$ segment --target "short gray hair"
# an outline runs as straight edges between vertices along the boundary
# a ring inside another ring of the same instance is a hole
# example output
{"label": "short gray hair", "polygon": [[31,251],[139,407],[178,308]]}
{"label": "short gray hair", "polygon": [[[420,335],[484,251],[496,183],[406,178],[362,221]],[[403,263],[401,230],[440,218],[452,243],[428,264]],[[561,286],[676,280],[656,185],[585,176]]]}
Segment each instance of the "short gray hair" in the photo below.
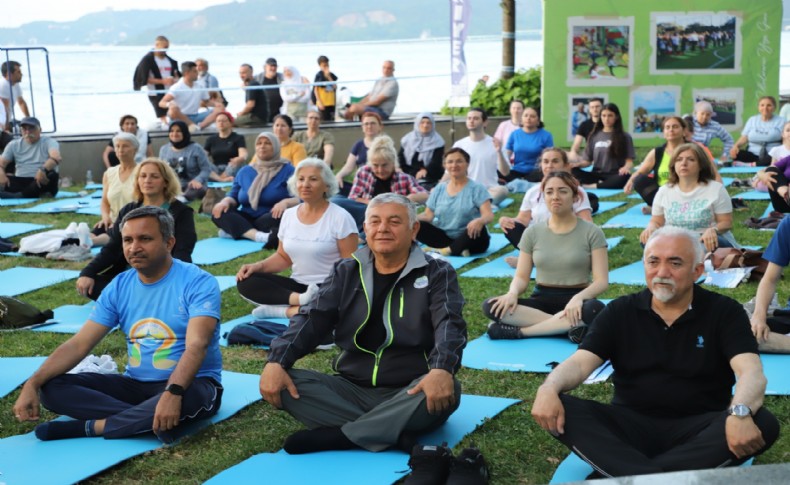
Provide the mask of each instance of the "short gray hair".
{"label": "short gray hair", "polygon": [[138,138],[134,135],[130,133],[124,132],[120,132],[114,136],[112,140],[113,144],[113,148],[120,141],[127,141],[132,144],[135,149],[139,149],[140,143]]}
{"label": "short gray hair", "polygon": [[643,260],[647,255],[647,251],[653,240],[661,236],[686,238],[689,242],[694,252],[694,265],[702,263],[704,259],[704,249],[701,243],[699,234],[690,230],[681,227],[673,226],[663,226],[652,233],[649,238],[645,246],[643,254]]}
{"label": "short gray hair", "polygon": [[147,217],[151,217],[156,218],[159,224],[159,229],[164,241],[168,240],[172,237],[174,237],[174,220],[171,214],[166,210],[158,206],[141,206],[131,211],[124,216],[121,222],[120,227],[121,231],[129,220]]}
{"label": "short gray hair", "polygon": [[371,210],[376,207],[384,204],[393,203],[406,207],[409,220],[409,226],[412,228],[417,221],[417,216],[415,206],[406,196],[391,192],[379,194],[369,202],[365,211],[365,220],[368,220]]}
{"label": "short gray hair", "polygon": [[320,169],[322,179],[325,184],[327,189],[324,195],[327,199],[337,194],[339,189],[336,177],[327,164],[321,159],[313,157],[309,157],[304,159],[297,164],[294,172],[288,180],[287,185],[288,190],[291,195],[298,196],[296,185],[300,170],[304,168],[311,167]]}
{"label": "short gray hair", "polygon": [[694,113],[704,112],[708,112],[711,113],[714,111],[712,106],[710,102],[706,101],[702,100],[704,101],[699,101],[695,104],[694,109]]}

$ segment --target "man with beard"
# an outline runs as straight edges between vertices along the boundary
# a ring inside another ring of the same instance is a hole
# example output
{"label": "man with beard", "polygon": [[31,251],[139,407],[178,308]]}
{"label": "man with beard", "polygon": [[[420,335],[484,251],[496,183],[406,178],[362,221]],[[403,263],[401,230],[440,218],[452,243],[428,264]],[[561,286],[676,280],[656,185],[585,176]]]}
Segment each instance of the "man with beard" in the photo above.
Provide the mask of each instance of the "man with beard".
{"label": "man with beard", "polygon": [[[739,465],[748,459],[767,450],[778,437],[779,425],[775,417],[762,406],[766,382],[747,316],[741,304],[729,298],[706,290],[694,284],[703,272],[703,252],[697,234],[677,227],[665,226],[653,234],[646,244],[643,257],[647,289],[616,299],[599,314],[576,352],[553,371],[537,392],[531,414],[539,424],[594,468],[596,476],[624,476]],[[614,396],[610,405],[566,395],[607,359],[611,361],[614,371]]]}

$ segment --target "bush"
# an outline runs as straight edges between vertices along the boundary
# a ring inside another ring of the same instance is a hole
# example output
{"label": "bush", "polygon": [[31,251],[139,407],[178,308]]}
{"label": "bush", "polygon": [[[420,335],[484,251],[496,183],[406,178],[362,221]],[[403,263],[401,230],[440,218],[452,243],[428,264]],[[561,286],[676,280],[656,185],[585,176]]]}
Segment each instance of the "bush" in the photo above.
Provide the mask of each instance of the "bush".
{"label": "bush", "polygon": [[[521,70],[517,72],[509,79],[499,79],[490,86],[478,82],[471,94],[470,106],[475,107],[483,107],[489,116],[509,116],[508,105],[512,99],[521,99],[526,106],[531,106],[539,109],[541,105],[541,82],[542,68],[540,66],[527,70]],[[447,100],[441,110],[441,114],[448,115],[453,113],[458,115],[467,113],[468,108],[449,108]]]}

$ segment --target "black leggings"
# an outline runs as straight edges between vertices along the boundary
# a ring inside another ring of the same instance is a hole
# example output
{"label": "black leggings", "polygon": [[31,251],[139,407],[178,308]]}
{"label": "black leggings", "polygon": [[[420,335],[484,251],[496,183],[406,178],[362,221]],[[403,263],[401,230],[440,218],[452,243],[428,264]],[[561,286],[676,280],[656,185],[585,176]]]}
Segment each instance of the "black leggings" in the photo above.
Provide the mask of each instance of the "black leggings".
{"label": "black leggings", "polygon": [[[565,309],[570,299],[585,288],[555,288],[536,285],[530,298],[522,298],[518,299],[518,304],[522,306],[533,308],[548,314],[553,315]],[[492,299],[488,299],[483,302],[482,307],[484,315],[488,318],[494,320],[498,320],[491,311]]]}
{"label": "black leggings", "polygon": [[449,247],[453,256],[459,255],[465,250],[469,250],[469,254],[477,254],[485,252],[489,247],[490,237],[485,227],[481,231],[477,238],[471,238],[466,231],[454,239],[449,237],[445,231],[428,222],[420,222],[420,227],[416,237],[418,241],[431,247],[438,248],[442,248]]}
{"label": "black leggings", "polygon": [[508,175],[502,175],[499,171],[500,178],[504,179],[505,181],[509,182],[516,179],[523,179],[528,181],[537,183],[541,181],[543,177],[543,172],[539,169],[532,170],[531,172],[522,172],[511,169]]}
{"label": "black leggings", "polygon": [[589,184],[597,184],[597,188],[611,188],[616,189],[624,187],[630,177],[629,175],[620,175],[618,171],[610,172],[602,172],[595,169],[589,172],[576,168],[572,169],[573,174],[582,185]]}
{"label": "black leggings", "polygon": [[279,229],[280,219],[275,219],[269,212],[257,218],[255,218],[243,212],[231,209],[221,214],[219,218],[212,217],[212,221],[216,226],[229,234],[232,238],[237,240],[243,238],[243,234],[252,229],[270,233],[269,239],[264,248],[269,249],[277,248],[278,244],[278,238],[277,233]]}
{"label": "black leggings", "polygon": [[771,203],[775,210],[784,213],[790,213],[790,204],[780,195],[778,193],[776,189],[782,186],[788,186],[788,181],[783,172],[775,166],[770,166],[765,169],[765,173],[771,173],[775,174],[775,180],[774,189],[769,191],[769,195],[771,199]]}
{"label": "black leggings", "polygon": [[659,188],[659,186],[656,179],[639,173],[635,178],[633,184],[634,189],[642,198],[648,206],[652,206],[654,198]]}
{"label": "black leggings", "polygon": [[290,278],[276,274],[266,273],[254,273],[249,277],[237,283],[237,288],[242,297],[251,302],[258,305],[266,304],[277,305],[288,305],[291,293],[304,293],[308,287]]}
{"label": "black leggings", "polygon": [[59,176],[57,172],[52,172],[47,175],[48,179],[47,183],[43,186],[39,186],[34,177],[26,177],[8,176],[9,184],[5,187],[4,192],[12,194],[19,194],[14,197],[29,198],[38,198],[47,193],[51,194],[54,197],[58,192],[59,188],[58,184],[59,180]]}

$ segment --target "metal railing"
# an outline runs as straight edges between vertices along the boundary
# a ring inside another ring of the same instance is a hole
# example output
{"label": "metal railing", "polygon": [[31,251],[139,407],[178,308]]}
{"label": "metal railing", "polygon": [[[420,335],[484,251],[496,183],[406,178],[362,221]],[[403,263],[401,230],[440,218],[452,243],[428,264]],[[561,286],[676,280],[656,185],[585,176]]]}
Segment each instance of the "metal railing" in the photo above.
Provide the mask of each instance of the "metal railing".
{"label": "metal railing", "polygon": [[[11,52],[19,51],[24,52],[25,60],[23,64],[27,69],[27,84],[30,95],[30,115],[36,117],[35,98],[33,87],[33,78],[31,68],[31,60],[30,55],[31,51],[40,51],[43,53],[45,62],[51,113],[53,126],[51,131],[42,129],[43,133],[54,133],[57,129],[57,123],[55,113],[54,99],[48,50],[43,47],[0,47],[4,61],[9,68],[12,60]],[[9,92],[10,96],[9,103],[10,108],[7,113],[14,134],[17,135],[19,130],[18,121],[16,118],[14,106],[15,102],[13,90],[13,86],[9,80]],[[9,70],[7,76],[10,77],[14,70]]]}

